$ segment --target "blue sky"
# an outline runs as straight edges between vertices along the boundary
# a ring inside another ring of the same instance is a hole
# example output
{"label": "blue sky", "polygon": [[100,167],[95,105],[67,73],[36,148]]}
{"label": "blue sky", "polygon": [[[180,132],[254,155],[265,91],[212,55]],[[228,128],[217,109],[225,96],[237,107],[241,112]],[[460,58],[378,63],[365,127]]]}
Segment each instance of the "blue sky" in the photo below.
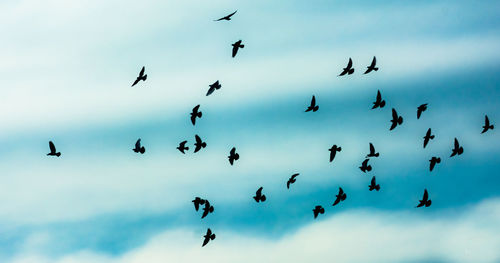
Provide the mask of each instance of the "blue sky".
{"label": "blue sky", "polygon": [[[0,2],[2,77],[0,152],[0,261],[16,263],[39,262],[101,262],[106,263],[169,262],[256,262],[500,262],[500,180],[498,176],[500,147],[497,129],[480,134],[486,113],[495,126],[500,115],[500,70],[499,3],[462,1],[413,2],[327,1],[272,3],[265,1],[144,1],[99,1],[71,2],[59,0],[37,1],[28,0]],[[202,221],[190,203],[194,196],[209,198],[216,211]],[[371,141],[381,156],[370,161],[374,170],[364,175],[358,168],[367,153]],[[414,209],[426,187],[434,204],[429,208]],[[390,132],[391,107],[404,117],[403,125]],[[199,103],[203,116],[193,128],[189,120],[189,111]],[[356,71],[352,76],[336,77],[351,56]],[[199,134],[207,143],[207,148],[193,155],[194,134]],[[202,237],[208,226],[218,235],[208,246],[201,248]],[[449,159],[455,136],[464,147],[464,155]],[[370,110],[378,89],[388,104],[382,109]],[[49,139],[63,152],[61,158],[47,158]],[[251,197],[261,185],[269,200],[258,205]],[[346,191],[348,200],[332,208],[339,185]],[[226,156],[234,145],[242,158],[230,167]],[[147,81],[130,87],[142,65],[146,67]],[[333,143],[343,147],[332,164],[328,162],[329,149]],[[430,127],[437,138],[422,150],[422,138]],[[380,71],[361,75],[375,54]],[[245,48],[231,59],[231,44],[242,38]],[[137,138],[141,138],[147,154],[137,155],[131,150]],[[319,112],[303,113],[313,95],[317,98]],[[428,171],[428,159],[437,155],[443,160],[432,173]],[[208,85],[219,79],[223,87],[206,98]],[[322,204],[327,212],[314,221],[311,209]],[[184,156],[174,148],[185,139],[191,150]],[[372,175],[382,187],[380,192],[367,191]],[[427,102],[430,108],[417,121],[416,107]],[[301,173],[289,191],[284,185],[292,173]],[[230,22],[212,20],[238,10]]]}

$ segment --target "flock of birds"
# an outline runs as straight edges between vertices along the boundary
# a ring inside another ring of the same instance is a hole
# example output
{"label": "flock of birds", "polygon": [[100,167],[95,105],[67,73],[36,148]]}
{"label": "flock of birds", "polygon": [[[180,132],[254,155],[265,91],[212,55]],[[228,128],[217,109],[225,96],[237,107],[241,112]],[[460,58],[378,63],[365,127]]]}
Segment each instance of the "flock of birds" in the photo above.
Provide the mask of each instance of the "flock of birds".
{"label": "flock of birds", "polygon": [[[202,219],[214,212],[214,206],[207,200],[196,196],[192,201],[194,205],[195,211],[199,211],[201,205],[203,206]],[[380,156],[372,143],[369,143],[369,152],[359,168],[363,173],[370,172],[373,168],[369,164],[370,158],[375,158]],[[392,107],[392,116],[390,130],[394,129],[403,123],[403,117],[398,115],[396,110]],[[424,189],[423,196],[416,207],[429,207],[432,202],[430,198],[427,189]],[[190,114],[190,119],[193,126],[196,124],[196,119],[202,117],[202,113],[200,110],[200,105],[196,105]],[[463,154],[464,150],[456,137],[450,157]],[[347,195],[341,187],[340,187],[332,206],[336,206],[341,202],[346,200]],[[386,103],[382,98],[380,91],[378,90],[372,109],[383,108]],[[348,63],[338,76],[350,75],[354,73],[353,63],[350,57]],[[208,145],[196,134],[195,136],[194,153],[199,151]],[[228,158],[230,165],[233,165],[240,157],[234,146],[230,151]],[[203,239],[202,247],[209,243],[209,241],[214,240],[216,236],[209,227]],[[330,154],[329,162],[333,162],[337,153],[341,152],[342,148],[334,144],[329,150]],[[253,198],[257,203],[266,201],[266,195],[262,193],[264,187],[260,187]],[[310,104],[304,112],[317,112],[319,107],[313,94]],[[430,127],[423,138],[423,148],[425,148],[429,142],[435,138]],[[135,81],[133,82],[132,87],[136,85],[141,81],[146,81],[145,67],[142,67]],[[494,125],[490,123],[487,115],[485,115],[484,125],[481,134],[494,129]],[[210,95],[216,90],[221,89],[221,85],[218,80],[209,86],[206,96]],[[137,153],[144,154],[146,150],[141,144],[141,138],[136,141],[135,146],[132,150]],[[46,155],[60,157],[61,153],[57,151],[53,142],[49,140],[49,146],[50,152]],[[244,47],[240,39],[232,45],[232,57],[235,57],[239,49]],[[434,156],[429,160],[430,164],[429,168],[432,173],[435,166],[441,162],[441,157]],[[376,179],[373,175],[369,186],[369,191],[380,191],[380,185],[376,183]],[[315,220],[319,214],[325,214],[325,209],[320,205],[316,205],[312,211]],[[376,67],[376,56],[363,74],[367,74],[373,71],[378,71],[378,67]],[[427,110],[428,103],[417,106],[417,119],[420,119],[422,113]],[[187,140],[180,142],[177,148],[184,155],[190,148],[186,146]],[[296,182],[296,178],[300,174],[295,172],[286,183],[287,190]],[[237,11],[214,21],[231,20],[231,18]]]}

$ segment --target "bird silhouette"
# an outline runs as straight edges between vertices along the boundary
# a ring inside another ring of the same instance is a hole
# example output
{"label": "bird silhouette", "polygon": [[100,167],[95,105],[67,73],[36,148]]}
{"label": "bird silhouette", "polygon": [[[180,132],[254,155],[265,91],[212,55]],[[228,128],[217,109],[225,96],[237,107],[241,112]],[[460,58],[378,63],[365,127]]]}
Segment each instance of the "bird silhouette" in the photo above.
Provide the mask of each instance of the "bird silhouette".
{"label": "bird silhouette", "polygon": [[204,205],[206,200],[199,198],[201,197],[197,197],[193,200],[192,201],[193,203],[196,211],[200,210],[199,209],[199,206],[202,205]]}
{"label": "bird silhouette", "polygon": [[239,49],[240,48],[244,48],[244,45],[240,44],[242,43],[242,40],[238,40],[238,41],[231,45],[233,46],[232,53],[232,55],[233,59],[236,55]]}
{"label": "bird silhouette", "polygon": [[490,125],[490,123],[489,119],[487,115],[485,115],[485,125],[483,127],[483,131],[480,133],[484,133],[490,129],[492,130],[494,129],[494,125]]}
{"label": "bird silhouette", "polygon": [[456,155],[460,155],[462,154],[464,150],[463,151],[463,147],[460,146],[458,141],[456,137],[454,140],[454,148],[452,150],[452,154],[449,156],[452,157]]}
{"label": "bird silhouette", "polygon": [[365,159],[362,163],[363,164],[359,167],[362,172],[366,173],[368,170],[368,172],[372,170],[372,169],[371,165],[368,165],[368,163],[369,159]]}
{"label": "bird silhouette", "polygon": [[385,100],[382,100],[381,94],[379,90],[377,92],[376,101],[372,103],[374,104],[372,108],[372,109],[379,108],[377,107],[382,108],[384,107],[386,103]]}
{"label": "bird silhouette", "polygon": [[191,114],[190,112],[191,117],[190,118],[193,125],[194,127],[196,120],[196,118],[200,118],[202,117],[202,113],[203,112],[199,111],[200,105],[198,105],[193,108]]}
{"label": "bird silhouette", "polygon": [[139,75],[133,83],[131,87],[135,86],[140,80],[146,81],[147,77],[147,73],[145,76],[144,71],[145,73],[145,67],[143,66],[139,74]]}
{"label": "bird silhouette", "polygon": [[186,140],[184,141],[182,141],[177,148],[181,153],[185,154],[185,151],[190,150],[188,149],[190,148],[185,146],[187,142]]}
{"label": "bird silhouette", "polygon": [[220,89],[221,87],[221,83],[220,85],[219,80],[217,80],[217,81],[210,85],[209,86],[209,90],[207,92],[206,96],[207,96],[211,95],[214,91]]}
{"label": "bird silhouette", "polygon": [[206,235],[204,235],[204,240],[202,246],[202,247],[209,243],[210,240],[214,240],[216,237],[216,235],[212,233],[211,229],[209,228],[208,227]]}
{"label": "bird silhouette", "polygon": [[417,119],[419,119],[422,113],[423,112],[427,109],[427,105],[429,104],[426,103],[421,105],[417,108]]}
{"label": "bird silhouette", "polygon": [[229,20],[227,21],[231,20],[231,18],[237,11],[237,10],[232,13],[219,19],[213,21]]}
{"label": "bird silhouette", "polygon": [[136,141],[135,146],[135,148],[133,150],[134,152],[144,154],[145,152],[145,147],[141,146],[141,140],[140,138]]}
{"label": "bird silhouette", "polygon": [[334,202],[332,206],[334,206],[338,204],[340,202],[345,200],[346,199],[346,195],[341,187],[339,187],[339,192],[336,196],[336,200]]}
{"label": "bird silhouette", "polygon": [[292,175],[289,179],[286,184],[287,185],[287,189],[289,189],[290,185],[296,182],[296,179],[295,179],[299,174],[300,173],[296,173]]}
{"label": "bird silhouette", "polygon": [[206,201],[205,199],[205,205],[203,209],[202,219],[206,217],[209,213],[213,213],[214,212],[214,208],[207,199]]}
{"label": "bird silhouette", "polygon": [[375,157],[379,157],[379,153],[377,152],[376,151],[372,143],[369,143],[370,152],[366,157],[366,158]]}
{"label": "bird silhouette", "polygon": [[239,159],[239,155],[240,154],[236,153],[236,150],[234,146],[230,151],[230,155],[228,156],[229,162],[232,166],[234,161]]}
{"label": "bird silhouette", "polygon": [[424,189],[424,192],[422,200],[419,200],[419,204],[415,207],[419,208],[417,207],[421,207],[423,206],[428,207],[430,206],[432,202],[429,198],[428,194],[427,189]]}
{"label": "bird silhouette", "polygon": [[397,126],[402,124],[403,122],[403,118],[397,114],[396,110],[393,107],[392,110],[392,117],[390,130],[393,130]]}
{"label": "bird silhouette", "polygon": [[330,162],[332,162],[333,161],[335,157],[337,152],[341,152],[342,148],[337,146],[338,145],[334,145],[329,149],[330,153]]}
{"label": "bird silhouette", "polygon": [[352,60],[350,57],[349,60],[348,64],[346,68],[343,68],[343,71],[338,75],[341,76],[342,76],[346,74],[350,75],[354,73],[354,68],[352,68]]}
{"label": "bird silhouette", "polygon": [[195,145],[195,148],[194,153],[198,152],[201,149],[206,147],[206,143],[202,141],[202,139],[197,135],[195,135],[195,141],[196,141],[194,145]]}
{"label": "bird silhouette", "polygon": [[311,101],[310,106],[308,106],[308,108],[304,111],[307,112],[311,111],[316,112],[319,108],[320,107],[316,105],[316,102],[315,97],[313,94]]}
{"label": "bird silhouette", "polygon": [[376,57],[374,56],[370,66],[367,67],[367,69],[364,74],[370,73],[372,70],[377,71],[378,71],[378,67],[376,67]]}
{"label": "bird silhouette", "polygon": [[376,179],[374,175],[371,180],[371,184],[369,186],[369,191],[375,190],[378,191],[380,190],[380,185],[378,184],[376,184]]}
{"label": "bird silhouette", "polygon": [[435,136],[431,134],[431,128],[429,128],[426,133],[427,134],[423,137],[424,139],[423,148],[425,148],[429,141],[435,138]]}
{"label": "bird silhouette", "polygon": [[316,207],[312,210],[314,214],[314,219],[316,219],[319,214],[324,214],[325,210],[324,209],[321,205],[316,205],[318,206],[314,206]]}
{"label": "bird silhouette", "polygon": [[266,201],[266,196],[262,194],[263,187],[261,187],[256,191],[256,195],[253,197],[256,202],[259,203],[257,202],[262,202]]}
{"label": "bird silhouette", "polygon": [[437,157],[433,157],[429,160],[430,164],[430,171],[432,171],[434,169],[435,165],[441,162],[441,158]]}
{"label": "bird silhouette", "polygon": [[49,146],[50,152],[46,155],[49,156],[55,156],[59,157],[61,154],[61,153],[56,151],[56,148],[53,142],[51,141],[49,141]]}

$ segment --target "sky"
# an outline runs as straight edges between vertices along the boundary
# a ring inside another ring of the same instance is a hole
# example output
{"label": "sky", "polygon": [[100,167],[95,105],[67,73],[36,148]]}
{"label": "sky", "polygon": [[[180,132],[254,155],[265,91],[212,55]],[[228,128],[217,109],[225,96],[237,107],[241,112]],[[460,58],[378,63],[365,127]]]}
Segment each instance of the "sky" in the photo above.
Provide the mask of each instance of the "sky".
{"label": "sky", "polygon": [[[117,1],[9,0],[0,2],[0,70],[2,78],[0,105],[0,261],[10,263],[50,263],[232,262],[500,262],[500,141],[496,125],[500,117],[500,2],[454,1],[204,1]],[[190,202],[197,196],[208,199],[216,210],[203,219]],[[372,142],[381,157],[369,159],[374,170],[364,174],[359,168]],[[403,124],[389,132],[392,107],[404,118]],[[194,127],[188,118],[192,108],[199,104],[203,114]],[[428,190],[433,205],[416,209],[424,189]],[[455,137],[465,149],[462,155],[449,158]],[[208,143],[206,148],[193,154],[195,133]],[[378,89],[387,104],[383,109],[371,109]],[[142,66],[146,67],[147,80],[130,88]],[[355,74],[337,77],[351,57]],[[257,204],[252,197],[261,185],[268,200]],[[241,157],[232,167],[226,158],[234,146]],[[341,186],[348,196],[340,205],[331,206]],[[53,141],[62,157],[48,157],[48,141]],[[201,248],[207,227],[215,233],[217,238]],[[231,44],[241,39],[245,46],[232,59]],[[316,112],[304,112],[314,94],[320,109]],[[423,150],[423,137],[429,127],[436,136]],[[496,128],[481,135],[485,114]],[[141,155],[131,151],[139,137],[147,152]],[[362,74],[375,55],[379,71]],[[334,144],[343,148],[330,164],[329,148]],[[209,85],[219,79],[222,88],[205,97]],[[367,191],[372,176],[376,176],[381,191]],[[439,156],[443,161],[429,172],[429,158]],[[190,150],[184,155],[175,148],[185,139]],[[417,121],[416,108],[426,102],[429,107]],[[312,209],[321,204],[326,212],[314,219]],[[290,190],[285,187],[289,176],[300,173]],[[231,21],[212,21],[238,10]]]}

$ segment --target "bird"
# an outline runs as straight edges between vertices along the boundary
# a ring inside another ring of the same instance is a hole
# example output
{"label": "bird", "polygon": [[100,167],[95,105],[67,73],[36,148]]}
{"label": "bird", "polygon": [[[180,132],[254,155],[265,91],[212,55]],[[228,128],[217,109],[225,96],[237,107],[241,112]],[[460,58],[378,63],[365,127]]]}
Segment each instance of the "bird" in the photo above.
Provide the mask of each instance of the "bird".
{"label": "bird", "polygon": [[374,151],[376,150],[375,149],[372,143],[369,143],[370,152],[366,157],[366,158],[373,157],[379,157],[379,153]]}
{"label": "bird", "polygon": [[441,162],[441,158],[437,157],[434,157],[434,156],[429,160],[430,164],[430,171],[432,171],[434,169],[435,165]]}
{"label": "bird", "polygon": [[200,137],[197,135],[195,135],[195,141],[196,141],[194,145],[195,145],[195,148],[194,153],[198,152],[201,149],[206,147],[206,143],[202,141]]}
{"label": "bird", "polygon": [[220,85],[219,80],[217,80],[217,81],[210,85],[209,86],[209,90],[207,92],[206,96],[207,96],[211,95],[214,91],[220,89],[221,87],[221,83]]}
{"label": "bird", "polygon": [[316,205],[318,206],[314,206],[316,207],[312,210],[314,214],[314,218],[316,219],[319,214],[324,214],[325,211],[323,207],[319,205]]}
{"label": "bird", "polygon": [[362,172],[366,173],[368,170],[368,172],[372,170],[372,169],[371,165],[368,165],[368,163],[369,159],[365,159],[362,163],[363,164],[359,167]]}
{"label": "bird", "polygon": [[452,157],[456,155],[461,155],[463,152],[463,147],[460,146],[458,141],[456,137],[454,140],[454,148],[452,150],[452,154],[449,156]]}
{"label": "bird", "polygon": [[140,138],[136,141],[135,146],[135,148],[133,150],[134,152],[144,154],[145,152],[145,147],[141,146],[141,140]]}
{"label": "bird", "polygon": [[316,105],[316,102],[315,97],[313,94],[311,101],[310,106],[308,106],[308,108],[304,111],[307,112],[311,111],[316,112],[319,108],[320,107]]}
{"label": "bird", "polygon": [[431,205],[432,201],[429,199],[427,189],[424,189],[424,192],[422,200],[419,200],[419,204],[416,207],[416,208],[421,207],[423,206],[428,207]]}
{"label": "bird", "polygon": [[380,189],[380,185],[378,184],[376,184],[376,179],[374,175],[371,180],[371,184],[369,186],[369,191],[371,191],[375,189],[377,191],[381,190]]}
{"label": "bird", "polygon": [[197,211],[199,210],[199,206],[202,205],[206,204],[205,203],[205,200],[200,198],[201,197],[197,197],[193,200],[192,201],[194,204],[195,210]]}
{"label": "bird", "polygon": [[131,87],[135,86],[140,80],[146,81],[147,77],[147,73],[145,76],[144,71],[145,73],[145,67],[143,66],[139,74],[139,75],[133,83]]}
{"label": "bird", "polygon": [[300,173],[296,173],[292,175],[289,179],[286,184],[287,185],[287,189],[289,189],[290,185],[296,182],[296,179],[295,179],[299,174]]}
{"label": "bird", "polygon": [[483,131],[480,133],[484,133],[490,129],[492,130],[494,129],[494,125],[490,125],[489,119],[487,115],[485,115],[485,125],[483,127]]}
{"label": "bird", "polygon": [[419,106],[418,105],[417,112],[417,119],[419,119],[422,113],[423,112],[427,109],[427,105],[429,104],[426,103],[424,104],[423,104]]}
{"label": "bird", "polygon": [[336,196],[336,200],[334,202],[332,206],[334,206],[338,204],[340,202],[345,200],[346,199],[346,195],[341,187],[339,187],[339,192]]}
{"label": "bird", "polygon": [[372,70],[377,71],[378,71],[378,67],[376,67],[376,57],[374,56],[370,66],[367,67],[367,69],[364,74],[370,73]]}
{"label": "bird", "polygon": [[352,68],[352,60],[350,57],[349,60],[348,64],[346,68],[343,68],[343,71],[337,76],[342,76],[346,74],[350,75],[354,73],[354,68]]}
{"label": "bird", "polygon": [[397,114],[396,110],[393,107],[392,109],[392,118],[391,122],[392,124],[390,128],[390,130],[393,130],[397,125],[401,125],[403,122],[403,118]]}
{"label": "bird", "polygon": [[435,136],[431,134],[431,128],[429,128],[426,133],[427,134],[423,137],[424,139],[423,148],[425,148],[429,141],[435,138]]}
{"label": "bird", "polygon": [[184,141],[182,141],[177,148],[181,153],[185,154],[185,151],[189,150],[189,147],[187,147],[184,145],[188,142],[186,140]]}
{"label": "bird", "polygon": [[237,10],[232,13],[219,19],[213,21],[229,20],[227,21],[231,20],[231,18],[237,11]]}
{"label": "bird", "polygon": [[209,213],[213,213],[214,209],[214,208],[207,199],[206,201],[205,199],[205,207],[203,209],[202,219],[206,217]]}
{"label": "bird", "polygon": [[242,43],[242,40],[238,40],[238,41],[231,45],[233,46],[232,53],[232,55],[233,59],[236,55],[239,49],[240,48],[244,48],[244,45],[240,44]]}
{"label": "bird", "polygon": [[191,117],[190,118],[193,125],[194,127],[196,120],[196,118],[200,118],[202,117],[202,113],[203,112],[199,111],[200,106],[199,104],[193,108],[191,114],[190,112]]}
{"label": "bird", "polygon": [[61,154],[60,152],[56,152],[56,148],[53,142],[51,141],[49,141],[49,145],[50,153],[47,154],[47,156],[55,156],[59,157]]}
{"label": "bird", "polygon": [[337,146],[338,145],[334,145],[329,149],[330,153],[330,162],[332,162],[333,161],[335,157],[337,152],[341,152],[342,148]]}
{"label": "bird", "polygon": [[210,240],[214,240],[216,237],[216,235],[212,233],[211,229],[209,228],[208,227],[206,235],[204,235],[204,240],[202,246],[202,247],[206,245]]}
{"label": "bird", "polygon": [[234,161],[239,159],[239,154],[234,151],[236,151],[235,147],[233,147],[230,152],[230,155],[228,156],[229,162],[232,166]]}
{"label": "bird", "polygon": [[262,191],[263,187],[261,187],[256,191],[256,195],[253,197],[256,202],[259,203],[257,202],[262,202],[266,201],[266,196],[262,194]]}
{"label": "bird", "polygon": [[379,108],[377,107],[382,108],[384,107],[386,103],[385,100],[382,100],[381,94],[379,90],[377,92],[376,101],[372,103],[374,104],[372,108],[372,109]]}

